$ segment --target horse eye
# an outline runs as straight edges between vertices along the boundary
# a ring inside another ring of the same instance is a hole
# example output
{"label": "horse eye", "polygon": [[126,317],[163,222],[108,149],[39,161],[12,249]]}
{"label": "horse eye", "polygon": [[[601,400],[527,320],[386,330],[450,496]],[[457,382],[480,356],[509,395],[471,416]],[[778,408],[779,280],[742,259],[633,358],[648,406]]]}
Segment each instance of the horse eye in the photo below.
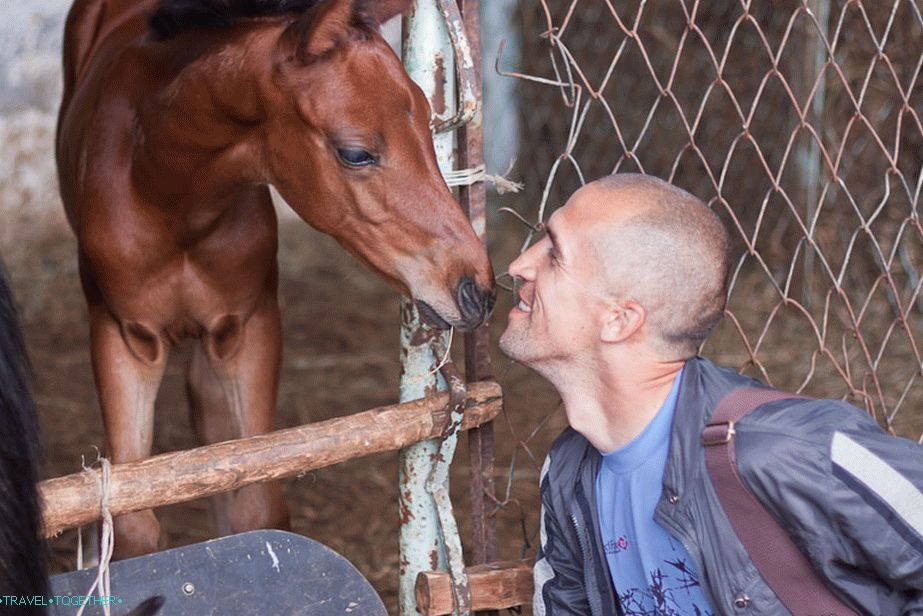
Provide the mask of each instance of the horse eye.
{"label": "horse eye", "polygon": [[337,154],[341,161],[345,164],[352,167],[362,167],[372,165],[377,163],[377,159],[369,152],[363,149],[345,148],[337,148]]}

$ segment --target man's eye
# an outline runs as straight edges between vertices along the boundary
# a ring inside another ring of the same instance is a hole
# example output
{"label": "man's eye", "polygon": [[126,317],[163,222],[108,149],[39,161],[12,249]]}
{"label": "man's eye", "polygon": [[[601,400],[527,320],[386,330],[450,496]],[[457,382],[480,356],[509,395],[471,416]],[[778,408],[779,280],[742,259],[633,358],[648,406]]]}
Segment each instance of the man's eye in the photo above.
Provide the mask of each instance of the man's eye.
{"label": "man's eye", "polygon": [[362,167],[372,165],[378,162],[376,157],[366,150],[357,148],[337,148],[337,154],[341,161],[345,164],[352,167]]}

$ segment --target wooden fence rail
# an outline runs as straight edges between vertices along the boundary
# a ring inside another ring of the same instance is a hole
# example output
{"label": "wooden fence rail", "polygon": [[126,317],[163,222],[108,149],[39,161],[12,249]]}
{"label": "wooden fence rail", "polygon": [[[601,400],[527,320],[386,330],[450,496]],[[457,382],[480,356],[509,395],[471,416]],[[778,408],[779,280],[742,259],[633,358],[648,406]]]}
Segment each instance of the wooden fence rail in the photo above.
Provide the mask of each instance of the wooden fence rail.
{"label": "wooden fence rail", "polygon": [[[114,515],[182,502],[237,489],[250,484],[287,477],[376,453],[397,450],[419,441],[438,437],[446,418],[448,393],[419,400],[377,408],[355,414],[253,437],[229,441],[184,451],[163,454],[143,460],[111,466],[109,510]],[[39,489],[43,510],[43,535],[49,538],[66,529],[92,522],[100,517],[99,469],[41,481]],[[463,431],[493,420],[502,407],[501,388],[493,381],[468,384],[468,396]]]}
{"label": "wooden fence rail", "polygon": [[[472,611],[494,611],[524,605],[532,602],[533,587],[532,560],[494,562],[466,568],[472,601],[471,606]],[[423,616],[443,616],[453,613],[454,600],[450,575],[446,572],[438,571],[429,571],[418,574],[415,587],[418,610]]]}

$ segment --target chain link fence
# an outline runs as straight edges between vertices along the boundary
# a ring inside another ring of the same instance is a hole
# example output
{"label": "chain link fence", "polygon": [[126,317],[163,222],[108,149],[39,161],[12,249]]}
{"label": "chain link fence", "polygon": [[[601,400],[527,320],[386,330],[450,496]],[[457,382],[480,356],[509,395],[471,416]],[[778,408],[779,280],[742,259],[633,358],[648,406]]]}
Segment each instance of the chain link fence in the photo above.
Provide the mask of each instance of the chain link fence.
{"label": "chain link fence", "polygon": [[[923,234],[919,214],[923,160],[923,17],[919,0],[707,0],[524,0],[520,6],[523,35],[521,59],[498,57],[498,71],[518,80],[523,140],[514,176],[526,182],[523,194],[500,199],[534,222],[544,220],[582,184],[612,172],[642,172],[659,176],[699,196],[722,217],[734,240],[733,275],[726,318],[701,353],[779,387],[816,396],[841,398],[866,409],[891,433],[923,442],[923,384],[920,348],[923,341]],[[536,507],[512,507],[535,493],[516,484],[535,481],[536,468],[563,422],[560,411],[508,418],[516,445],[503,504],[532,538],[537,521]]]}

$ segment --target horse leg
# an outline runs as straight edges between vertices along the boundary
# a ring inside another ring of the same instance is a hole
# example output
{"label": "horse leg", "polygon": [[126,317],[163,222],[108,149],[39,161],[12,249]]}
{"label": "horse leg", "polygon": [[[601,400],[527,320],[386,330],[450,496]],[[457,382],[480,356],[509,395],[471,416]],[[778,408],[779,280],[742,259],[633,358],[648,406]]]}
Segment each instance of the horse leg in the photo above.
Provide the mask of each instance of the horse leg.
{"label": "horse leg", "polygon": [[[274,288],[264,293],[254,313],[245,320],[235,315],[225,315],[212,324],[203,338],[203,346],[219,388],[224,392],[224,406],[220,408],[214,395],[206,412],[200,415],[205,435],[219,435],[230,424],[234,437],[247,437],[266,433],[272,430],[276,404],[281,354],[281,320]],[[233,495],[228,516],[231,533],[260,528],[289,528],[289,514],[278,482],[265,482],[241,488]],[[215,384],[200,383],[199,392],[215,392]],[[197,377],[211,378],[205,370],[198,370]]]}
{"label": "horse leg", "polygon": [[[108,455],[114,465],[148,457],[152,446],[154,402],[165,367],[168,351],[166,344],[154,331],[138,323],[130,323],[120,327],[103,305],[90,305],[90,327],[92,359],[106,435]],[[151,552],[157,550],[160,528],[153,511],[147,510],[117,516],[114,520],[114,558],[119,559]]]}
{"label": "horse leg", "polygon": [[[195,345],[192,359],[188,367],[186,383],[192,424],[199,444],[204,445],[225,441],[234,438],[235,433],[230,424],[231,412],[222,385],[205,352],[204,343]],[[232,533],[229,514],[233,503],[233,495],[229,493],[222,493],[211,498],[211,508],[218,536],[225,536]]]}

